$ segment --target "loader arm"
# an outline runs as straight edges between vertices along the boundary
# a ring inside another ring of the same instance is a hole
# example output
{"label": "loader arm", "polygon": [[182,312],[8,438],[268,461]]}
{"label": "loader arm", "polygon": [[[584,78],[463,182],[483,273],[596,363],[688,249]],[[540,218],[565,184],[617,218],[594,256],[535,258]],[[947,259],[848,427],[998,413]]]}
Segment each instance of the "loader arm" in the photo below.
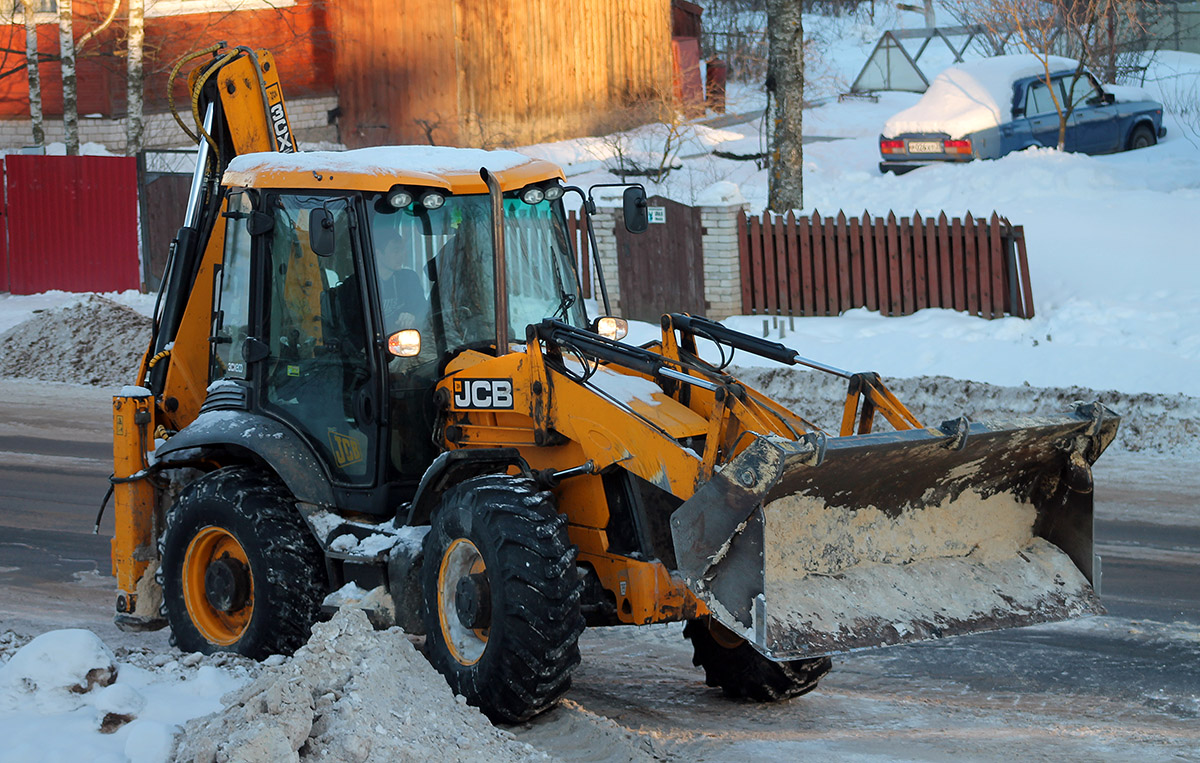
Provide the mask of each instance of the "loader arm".
{"label": "loader arm", "polygon": [[[447,414],[448,447],[515,445],[530,462],[571,483],[620,468],[680,500],[669,519],[672,550],[670,580],[684,579],[694,612],[706,612],[772,660],[795,660],[862,648],[1070,618],[1101,611],[1094,589],[1090,465],[1114,437],[1119,418],[1099,404],[1080,406],[1068,416],[970,423],[963,417],[925,428],[873,373],[853,374],[802,358],[794,351],[691,316],[669,315],[662,343],[638,349],[550,319],[530,328],[524,353],[466,359],[448,369],[444,401],[462,400],[465,387],[499,377],[513,380],[513,414],[487,413],[450,402]],[[839,436],[829,434],[696,356],[695,336],[789,363],[806,365],[848,380]],[[582,554],[608,555],[605,534],[613,531],[606,510],[573,508],[572,515],[596,514],[586,528],[571,527]],[[872,432],[877,413],[890,424],[890,431]],[[601,492],[571,501],[604,501]]]}

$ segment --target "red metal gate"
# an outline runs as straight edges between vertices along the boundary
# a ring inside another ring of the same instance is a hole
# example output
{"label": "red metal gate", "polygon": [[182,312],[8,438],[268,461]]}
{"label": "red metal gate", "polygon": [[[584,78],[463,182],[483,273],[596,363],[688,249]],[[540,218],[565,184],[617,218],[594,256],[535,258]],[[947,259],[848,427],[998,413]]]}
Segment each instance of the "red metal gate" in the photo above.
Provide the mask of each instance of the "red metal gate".
{"label": "red metal gate", "polygon": [[132,157],[83,157],[10,155],[4,158],[4,181],[7,203],[3,219],[7,228],[8,255],[7,286],[13,294],[30,294],[55,289],[67,291],[114,291],[140,288],[138,245],[136,160]]}

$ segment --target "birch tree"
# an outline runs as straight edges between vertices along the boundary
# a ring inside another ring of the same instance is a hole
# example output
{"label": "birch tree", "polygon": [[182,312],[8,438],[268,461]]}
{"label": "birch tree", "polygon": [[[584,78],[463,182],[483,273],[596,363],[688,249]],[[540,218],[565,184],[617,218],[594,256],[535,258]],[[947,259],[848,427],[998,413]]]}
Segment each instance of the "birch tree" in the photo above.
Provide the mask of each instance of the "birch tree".
{"label": "birch tree", "polygon": [[75,44],[73,32],[73,0],[58,0],[58,19],[62,76],[63,120],[67,155],[79,155],[79,148],[77,89],[75,55]]}
{"label": "birch tree", "polygon": [[803,32],[800,0],[768,0],[768,71],[766,87],[768,94],[768,110],[766,116],[770,131],[768,209],[779,212],[801,208],[803,187],[802,114],[804,81]]}
{"label": "birch tree", "polygon": [[144,134],[143,109],[144,76],[143,65],[144,19],[144,0],[129,0],[127,78],[127,115],[126,154],[135,155],[142,149]]}
{"label": "birch tree", "polygon": [[39,54],[37,34],[35,0],[22,0],[22,5],[26,36],[26,65],[28,78],[30,110],[33,145],[40,147],[44,146],[45,138],[43,120],[41,90],[38,58]]}

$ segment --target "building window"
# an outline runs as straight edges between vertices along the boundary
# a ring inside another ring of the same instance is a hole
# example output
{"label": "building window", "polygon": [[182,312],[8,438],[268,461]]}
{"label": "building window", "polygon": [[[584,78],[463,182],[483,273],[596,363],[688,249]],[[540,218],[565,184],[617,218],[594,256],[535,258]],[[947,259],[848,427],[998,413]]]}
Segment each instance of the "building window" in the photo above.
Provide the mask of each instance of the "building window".
{"label": "building window", "polygon": [[[37,23],[52,23],[57,21],[57,0],[34,0],[33,5],[35,13],[35,19]],[[3,23],[24,24],[23,0],[4,0],[2,7],[4,16]]]}
{"label": "building window", "polygon": [[296,0],[145,0],[145,16],[154,17],[206,13],[223,13],[254,10],[268,10],[296,6]]}

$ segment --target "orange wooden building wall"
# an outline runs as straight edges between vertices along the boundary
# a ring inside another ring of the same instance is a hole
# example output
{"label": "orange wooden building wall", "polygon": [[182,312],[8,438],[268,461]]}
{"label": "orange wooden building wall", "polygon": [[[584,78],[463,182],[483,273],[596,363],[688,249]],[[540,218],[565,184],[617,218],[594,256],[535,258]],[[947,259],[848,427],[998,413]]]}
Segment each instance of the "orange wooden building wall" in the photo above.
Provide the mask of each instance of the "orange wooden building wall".
{"label": "orange wooden building wall", "polygon": [[[620,126],[623,112],[671,93],[671,0],[347,0],[297,0],[295,5],[276,9],[150,17],[146,19],[147,79],[145,94],[148,111],[165,111],[167,74],[177,58],[221,40],[270,50],[276,55],[288,99],[337,94],[341,112],[340,137],[348,146],[435,142],[442,145],[515,145],[608,131]],[[121,117],[126,110],[123,6],[114,24],[84,48],[78,60],[79,113]],[[0,118],[28,117],[28,86],[24,70],[0,78]],[[0,29],[0,73],[24,65],[24,26],[8,23]],[[61,73],[57,61],[40,65],[44,112],[49,119],[61,114]],[[75,39],[95,27],[110,6],[109,0],[75,0]],[[48,23],[39,25],[39,51],[58,56],[58,27]],[[187,108],[183,76],[176,88],[177,101]]]}
{"label": "orange wooden building wall", "polygon": [[337,41],[334,54],[342,116],[341,137],[349,145],[370,145],[385,142],[427,143],[494,146],[522,144],[611,130],[622,111],[671,91],[671,0],[406,0],[341,0],[332,21]]}

